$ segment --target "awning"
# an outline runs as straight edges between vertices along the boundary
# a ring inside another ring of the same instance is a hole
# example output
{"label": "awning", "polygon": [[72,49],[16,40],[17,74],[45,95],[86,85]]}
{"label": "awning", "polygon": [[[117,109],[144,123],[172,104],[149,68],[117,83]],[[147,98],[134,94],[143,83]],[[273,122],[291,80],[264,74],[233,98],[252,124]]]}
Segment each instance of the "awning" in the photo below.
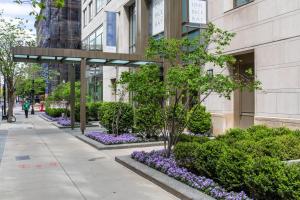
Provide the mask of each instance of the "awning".
{"label": "awning", "polygon": [[80,63],[82,59],[86,59],[86,64],[89,65],[95,64],[99,65],[116,66],[122,66],[139,67],[137,66],[153,63],[162,64],[161,60],[147,60],[144,56],[137,54],[108,53],[100,51],[92,51],[73,49],[48,48],[24,47],[14,47],[12,50],[13,56],[13,60],[16,62],[42,63],[54,63],[61,64],[76,63]]}

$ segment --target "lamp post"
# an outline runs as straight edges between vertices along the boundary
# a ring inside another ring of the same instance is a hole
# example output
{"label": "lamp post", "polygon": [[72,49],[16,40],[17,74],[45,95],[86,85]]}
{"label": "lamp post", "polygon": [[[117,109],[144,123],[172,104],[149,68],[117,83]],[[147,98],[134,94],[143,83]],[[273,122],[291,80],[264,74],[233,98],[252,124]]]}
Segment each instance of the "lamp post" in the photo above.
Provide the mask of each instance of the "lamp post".
{"label": "lamp post", "polygon": [[31,99],[32,105],[31,114],[34,115],[35,114],[34,109],[34,79],[32,79],[32,84],[31,95]]}

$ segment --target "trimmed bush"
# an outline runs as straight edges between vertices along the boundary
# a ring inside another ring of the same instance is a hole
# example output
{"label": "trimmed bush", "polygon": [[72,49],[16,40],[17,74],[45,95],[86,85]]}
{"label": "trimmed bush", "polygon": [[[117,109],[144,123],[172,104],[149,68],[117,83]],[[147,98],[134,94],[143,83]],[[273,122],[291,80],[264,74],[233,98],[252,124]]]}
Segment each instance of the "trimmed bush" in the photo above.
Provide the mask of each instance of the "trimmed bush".
{"label": "trimmed bush", "polygon": [[150,138],[157,137],[163,125],[163,116],[160,109],[158,109],[156,105],[152,105],[150,104],[146,106],[141,106],[135,110],[135,126],[136,130],[138,133],[142,133],[146,138]]}
{"label": "trimmed bush", "polygon": [[69,112],[69,111],[63,108],[46,108],[45,113],[46,111],[46,114],[52,117],[61,117],[63,113],[66,113],[68,117],[70,113]]}
{"label": "trimmed bush", "polygon": [[101,112],[100,122],[109,132],[110,133],[118,134],[129,133],[133,126],[134,122],[133,110],[132,106],[126,103],[116,102],[110,102],[105,104],[100,108],[102,113]]}
{"label": "trimmed bush", "polygon": [[199,143],[195,142],[179,142],[181,143],[177,143],[174,149],[174,153],[176,161],[176,162],[179,166],[184,167],[190,170],[194,171],[194,164],[196,160],[195,150],[199,147]]}
{"label": "trimmed bush", "polygon": [[197,136],[185,134],[179,134],[177,140],[177,142],[194,142],[202,144],[203,143],[210,141],[211,140],[207,137],[203,136]]}
{"label": "trimmed bush", "polygon": [[210,130],[212,126],[211,115],[208,111],[207,113],[206,110],[205,106],[200,105],[196,105],[189,111],[188,115],[188,119],[187,128],[192,132],[195,134],[205,134]]}
{"label": "trimmed bush", "polygon": [[216,168],[217,164],[218,161],[221,156],[228,148],[226,144],[220,141],[214,140],[205,143],[201,145],[199,145],[195,151],[196,161],[195,159],[194,168],[201,174],[199,175],[204,175],[210,177],[210,178],[217,177],[217,172]]}
{"label": "trimmed bush", "polygon": [[236,191],[242,191],[245,187],[244,179],[244,175],[248,173],[248,172],[251,167],[253,161],[251,157],[245,153],[239,150],[235,149],[230,149],[228,148],[227,150],[223,152],[216,163],[216,176],[220,184],[226,188],[226,189]]}
{"label": "trimmed bush", "polygon": [[279,159],[267,157],[263,157],[256,159],[251,168],[247,173],[244,173],[244,178],[245,184],[249,190],[249,193],[253,195],[252,198],[260,200],[272,200],[276,199],[289,200],[300,199],[300,168],[295,166],[288,166],[279,160]]}
{"label": "trimmed bush", "polygon": [[[75,106],[75,121],[80,122],[80,103],[76,103]],[[86,118],[87,122],[89,118],[89,110],[87,105],[86,107]]]}
{"label": "trimmed bush", "polygon": [[88,106],[89,119],[92,120],[98,121],[99,119],[99,111],[103,103],[101,102],[94,102],[92,103],[88,103],[87,108]]}

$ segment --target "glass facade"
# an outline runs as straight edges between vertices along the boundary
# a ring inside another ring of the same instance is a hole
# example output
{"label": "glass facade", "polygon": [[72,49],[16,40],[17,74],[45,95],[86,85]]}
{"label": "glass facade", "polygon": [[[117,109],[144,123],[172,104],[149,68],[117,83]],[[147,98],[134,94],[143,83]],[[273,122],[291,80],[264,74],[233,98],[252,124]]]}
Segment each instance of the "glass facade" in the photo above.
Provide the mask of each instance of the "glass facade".
{"label": "glass facade", "polygon": [[102,84],[103,76],[103,70],[102,66],[91,65],[93,66],[89,66],[87,72],[86,71],[88,82],[88,96],[91,98],[87,99],[91,102],[94,102],[103,101],[103,82]]}

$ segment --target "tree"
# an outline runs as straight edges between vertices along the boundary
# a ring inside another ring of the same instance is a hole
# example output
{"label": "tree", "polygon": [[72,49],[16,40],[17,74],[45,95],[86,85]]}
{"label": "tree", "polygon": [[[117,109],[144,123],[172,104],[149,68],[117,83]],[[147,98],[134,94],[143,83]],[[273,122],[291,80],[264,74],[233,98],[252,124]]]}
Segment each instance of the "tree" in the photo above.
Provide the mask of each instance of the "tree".
{"label": "tree", "polygon": [[[137,95],[134,99],[139,105],[153,104],[162,97],[160,103],[160,108],[163,114],[163,128],[162,132],[167,141],[166,151],[169,157],[173,146],[177,141],[178,135],[182,133],[189,120],[185,115],[192,105],[195,109],[203,103],[208,96],[213,93],[217,93],[220,97],[224,97],[230,99],[232,92],[237,89],[258,89],[260,83],[254,79],[252,72],[249,69],[247,75],[242,75],[235,73],[233,65],[235,61],[233,56],[224,54],[224,48],[228,46],[234,34],[227,31],[223,31],[210,23],[207,28],[198,38],[194,39],[182,38],[184,39],[167,39],[163,38],[158,40],[150,39],[147,51],[147,56],[151,59],[159,57],[164,61],[164,81],[155,73],[153,78],[145,77],[147,70],[159,71],[160,67],[152,64],[143,67],[133,75],[128,72],[122,74],[120,83],[127,85],[127,89]],[[214,75],[204,70],[207,65],[212,67],[220,73]],[[227,70],[232,73],[223,73]]]}
{"label": "tree", "polygon": [[[38,12],[35,10],[42,10],[46,8],[46,5],[44,0],[14,0],[15,3],[20,4],[28,4],[32,5],[33,9],[32,10],[29,14],[30,15],[35,16],[36,20],[41,20],[45,18],[46,17],[42,15],[42,12]],[[60,8],[64,7],[65,3],[65,1],[63,0],[54,0],[53,2],[55,7]]]}
{"label": "tree", "polygon": [[22,76],[24,72],[24,66],[16,63],[13,60],[13,56],[11,50],[13,47],[20,46],[33,46],[34,42],[30,34],[25,30],[26,26],[24,21],[20,19],[16,20],[6,20],[2,17],[2,13],[0,13],[0,71],[4,77],[5,81],[7,85],[8,103],[8,121],[11,122],[11,118],[13,114],[13,108],[15,97],[15,87],[17,82]]}

